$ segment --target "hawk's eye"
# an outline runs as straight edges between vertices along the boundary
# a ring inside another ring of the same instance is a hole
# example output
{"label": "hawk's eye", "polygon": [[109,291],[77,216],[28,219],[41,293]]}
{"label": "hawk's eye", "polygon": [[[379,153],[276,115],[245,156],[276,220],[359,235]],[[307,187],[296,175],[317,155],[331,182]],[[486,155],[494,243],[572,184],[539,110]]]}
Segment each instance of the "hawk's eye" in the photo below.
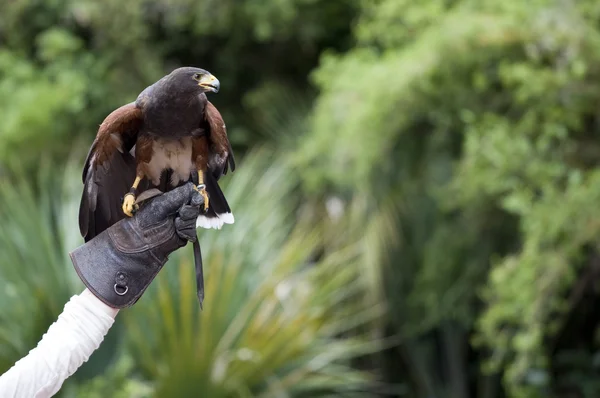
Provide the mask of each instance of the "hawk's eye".
{"label": "hawk's eye", "polygon": [[193,78],[196,80],[200,80],[200,79],[202,75],[199,73],[195,73],[197,74],[194,74]]}

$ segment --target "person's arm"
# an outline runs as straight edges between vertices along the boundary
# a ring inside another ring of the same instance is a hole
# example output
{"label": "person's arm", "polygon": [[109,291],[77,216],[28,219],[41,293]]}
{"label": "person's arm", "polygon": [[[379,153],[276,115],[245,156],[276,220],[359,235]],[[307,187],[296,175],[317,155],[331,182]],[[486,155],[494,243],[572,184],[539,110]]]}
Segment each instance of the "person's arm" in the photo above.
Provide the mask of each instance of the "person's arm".
{"label": "person's arm", "polygon": [[25,357],[20,360],[8,371],[0,377],[0,396],[4,398],[30,397],[43,398],[53,396],[61,387],[65,379],[72,375],[90,356],[100,345],[112,325],[119,310],[106,305],[86,288],[82,294],[72,297],[55,323],[52,324],[37,346]]}
{"label": "person's arm", "polygon": [[191,182],[144,202],[134,217],[126,218],[116,223],[69,254],[78,275],[87,288],[81,295],[72,297],[57,320],[49,329],[37,346],[24,358],[20,360],[6,373],[0,377],[0,398],[29,397],[43,398],[52,396],[60,389],[65,379],[72,375],[90,356],[99,346],[113,323],[119,308],[126,308],[135,304],[168,260],[168,255],[196,239],[196,222],[204,198]]}

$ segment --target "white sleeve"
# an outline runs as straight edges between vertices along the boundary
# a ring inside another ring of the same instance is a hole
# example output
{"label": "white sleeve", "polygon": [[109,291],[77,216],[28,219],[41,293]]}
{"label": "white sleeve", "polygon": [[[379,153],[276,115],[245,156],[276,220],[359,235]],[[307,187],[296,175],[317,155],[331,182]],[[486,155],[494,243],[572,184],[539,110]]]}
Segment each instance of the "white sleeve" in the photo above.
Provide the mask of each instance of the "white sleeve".
{"label": "white sleeve", "polygon": [[90,356],[100,345],[113,323],[118,310],[107,306],[86,289],[83,293],[70,299],[56,322],[52,324],[37,346],[28,355],[17,362],[13,367],[0,377],[0,397],[7,398],[27,398],[31,397],[40,398],[51,397],[59,391],[65,379],[72,375]]}

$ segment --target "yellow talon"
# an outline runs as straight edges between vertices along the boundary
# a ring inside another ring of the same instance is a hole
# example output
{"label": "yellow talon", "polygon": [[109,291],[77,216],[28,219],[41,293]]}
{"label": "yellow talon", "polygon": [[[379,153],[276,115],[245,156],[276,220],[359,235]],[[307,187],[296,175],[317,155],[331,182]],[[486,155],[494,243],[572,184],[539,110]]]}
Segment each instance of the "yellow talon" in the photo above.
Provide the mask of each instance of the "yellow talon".
{"label": "yellow talon", "polygon": [[135,210],[137,210],[137,205],[135,205],[135,199],[136,199],[134,195],[130,193],[126,194],[123,200],[122,210],[127,216],[132,217]]}
{"label": "yellow talon", "polygon": [[209,206],[209,198],[207,193],[205,189],[202,189],[200,193],[201,193],[204,199],[204,210],[207,211]]}
{"label": "yellow talon", "polygon": [[204,184],[201,185],[193,187],[203,196],[204,204],[204,211],[207,211],[209,206],[209,198],[205,188]]}
{"label": "yellow talon", "polygon": [[134,212],[138,210],[139,205],[135,204],[136,196],[131,192],[135,192],[140,182],[143,177],[137,176],[131,188],[131,191],[124,196],[122,207],[123,213],[132,218]]}
{"label": "yellow talon", "polygon": [[208,209],[209,205],[209,198],[205,188],[204,181],[204,174],[202,170],[198,170],[198,180],[199,184],[196,188],[197,191],[203,196],[204,202],[204,209],[205,213]]}

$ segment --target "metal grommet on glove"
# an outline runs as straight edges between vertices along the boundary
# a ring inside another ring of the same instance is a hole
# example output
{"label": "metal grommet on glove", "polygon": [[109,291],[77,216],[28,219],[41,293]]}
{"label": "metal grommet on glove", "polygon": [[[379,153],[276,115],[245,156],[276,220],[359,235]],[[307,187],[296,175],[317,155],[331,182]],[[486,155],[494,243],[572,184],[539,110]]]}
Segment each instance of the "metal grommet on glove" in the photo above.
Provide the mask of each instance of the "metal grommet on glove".
{"label": "metal grommet on glove", "polygon": [[128,286],[125,286],[125,290],[121,292],[117,289],[122,287],[115,284],[114,286],[114,290],[116,294],[120,296],[124,296],[128,291]]}
{"label": "metal grommet on glove", "polygon": [[117,295],[122,296],[126,294],[127,294],[128,290],[128,285],[127,287],[128,279],[127,274],[123,272],[117,272],[115,279],[114,290]]}

